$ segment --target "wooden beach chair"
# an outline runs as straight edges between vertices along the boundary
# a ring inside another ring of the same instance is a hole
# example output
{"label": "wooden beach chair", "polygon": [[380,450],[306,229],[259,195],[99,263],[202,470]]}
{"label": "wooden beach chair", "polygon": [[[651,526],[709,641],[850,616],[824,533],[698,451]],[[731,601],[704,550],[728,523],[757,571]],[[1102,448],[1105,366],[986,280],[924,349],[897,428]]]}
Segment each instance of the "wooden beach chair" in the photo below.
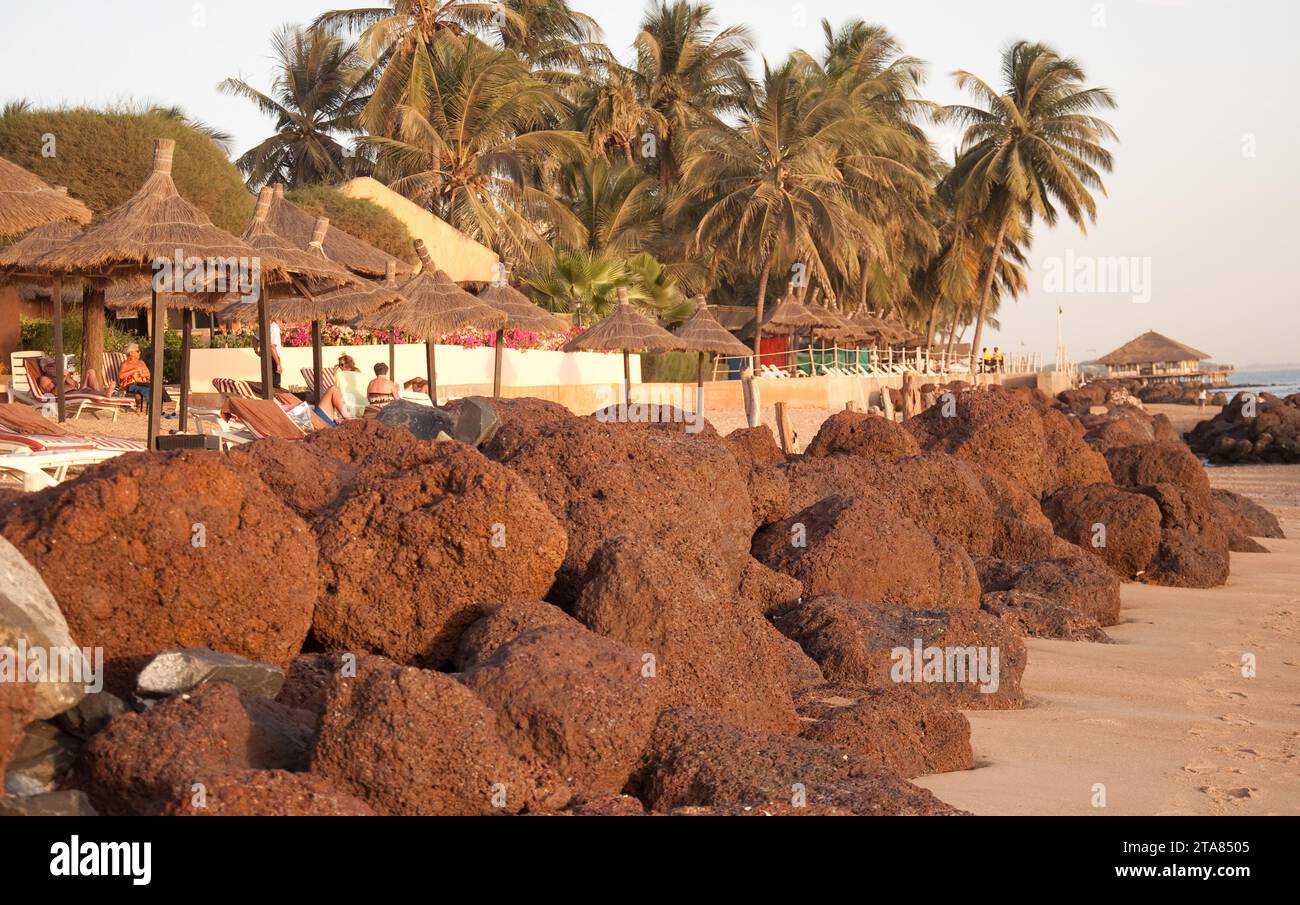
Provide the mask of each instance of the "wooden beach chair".
{"label": "wooden beach chair", "polygon": [[[42,352],[20,352],[11,354],[11,382],[9,391],[10,399],[21,401],[35,408],[44,408],[57,403],[57,393],[44,393],[39,384],[41,373],[39,363]],[[93,412],[105,411],[112,412],[114,422],[119,412],[133,410],[136,403],[129,397],[112,397],[87,389],[65,390],[65,404],[72,413],[72,418],[76,420],[87,407]]]}
{"label": "wooden beach chair", "polygon": [[15,479],[28,491],[43,489],[65,480],[70,470],[96,464],[125,453],[145,450],[145,444],[140,441],[123,438],[82,436],[74,435],[55,422],[43,417],[26,405],[14,403],[0,403],[0,477]]}

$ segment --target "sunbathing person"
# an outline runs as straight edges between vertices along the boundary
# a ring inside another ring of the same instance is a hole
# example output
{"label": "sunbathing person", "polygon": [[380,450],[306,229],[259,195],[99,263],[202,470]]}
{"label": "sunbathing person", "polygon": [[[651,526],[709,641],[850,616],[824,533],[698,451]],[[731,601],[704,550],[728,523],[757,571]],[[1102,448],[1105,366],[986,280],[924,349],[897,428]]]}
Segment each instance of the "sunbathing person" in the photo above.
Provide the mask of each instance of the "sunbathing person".
{"label": "sunbathing person", "polygon": [[376,376],[367,386],[367,400],[372,405],[382,405],[400,398],[400,389],[388,376],[389,369],[387,364],[381,363],[375,363],[374,368]]}
{"label": "sunbathing person", "polygon": [[316,414],[332,427],[350,419],[346,412],[346,406],[342,392],[338,384],[329,388],[315,406]]}

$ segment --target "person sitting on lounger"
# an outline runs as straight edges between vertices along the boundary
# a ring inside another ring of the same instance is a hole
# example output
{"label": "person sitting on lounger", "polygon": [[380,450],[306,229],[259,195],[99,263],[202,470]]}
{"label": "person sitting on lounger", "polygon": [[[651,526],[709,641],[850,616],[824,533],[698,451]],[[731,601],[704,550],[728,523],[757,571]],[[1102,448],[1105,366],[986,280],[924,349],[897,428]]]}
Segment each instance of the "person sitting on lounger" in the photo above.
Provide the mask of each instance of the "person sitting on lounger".
{"label": "person sitting on lounger", "polygon": [[381,362],[374,365],[375,378],[367,385],[367,400],[372,405],[383,405],[400,397],[400,389],[393,381],[388,378],[388,365]]}
{"label": "person sitting on lounger", "polygon": [[117,388],[126,394],[135,397],[139,406],[150,398],[151,386],[151,375],[147,366],[141,358],[139,345],[131,342],[126,349],[126,358],[119,370]]}
{"label": "person sitting on lounger", "polygon": [[344,421],[351,420],[347,413],[345,401],[339,385],[333,385],[326,391],[315,407],[316,414],[323,420],[333,427]]}

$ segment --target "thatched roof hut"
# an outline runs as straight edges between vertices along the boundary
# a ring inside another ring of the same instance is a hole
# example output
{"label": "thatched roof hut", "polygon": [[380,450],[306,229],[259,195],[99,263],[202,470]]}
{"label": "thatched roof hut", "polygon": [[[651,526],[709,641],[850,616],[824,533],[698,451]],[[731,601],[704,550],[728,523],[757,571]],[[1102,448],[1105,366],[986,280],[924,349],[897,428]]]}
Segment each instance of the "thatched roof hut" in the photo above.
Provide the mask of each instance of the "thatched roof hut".
{"label": "thatched roof hut", "polygon": [[0,237],[18,235],[36,227],[55,221],[68,221],[81,224],[89,223],[92,216],[90,209],[83,203],[52,187],[34,174],[5,159],[0,157]]}
{"label": "thatched roof hut", "polygon": [[[396,286],[396,258],[387,265],[387,279],[381,283],[358,277],[352,284],[338,286],[310,296],[296,295],[273,301],[270,308],[273,317],[278,320],[296,322],[338,320],[351,320],[371,314],[386,305],[405,300]],[[305,254],[320,263],[329,263],[329,258],[324,249],[335,232],[331,227],[328,219],[323,217],[316,220]]]}
{"label": "thatched roof hut", "polygon": [[[376,278],[385,276],[391,266],[399,276],[410,273],[410,265],[341,230],[336,228],[329,231],[323,243],[324,254],[331,260],[362,276]],[[283,185],[277,184],[272,187],[272,197],[267,219],[270,229],[306,251],[312,242],[318,218],[285,197]]]}
{"label": "thatched roof hut", "polygon": [[282,261],[289,276],[298,280],[298,284],[273,287],[273,295],[315,295],[309,289],[319,289],[321,293],[343,286],[364,287],[365,281],[344,267],[329,259],[318,245],[310,246],[312,250],[302,250],[270,228],[268,217],[272,203],[273,189],[265,188],[260,192],[253,216],[241,238],[259,251]]}
{"label": "thatched roof hut", "polygon": [[1189,363],[1193,364],[1209,359],[1209,355],[1154,331],[1148,331],[1097,360],[1113,369],[1118,368]]}

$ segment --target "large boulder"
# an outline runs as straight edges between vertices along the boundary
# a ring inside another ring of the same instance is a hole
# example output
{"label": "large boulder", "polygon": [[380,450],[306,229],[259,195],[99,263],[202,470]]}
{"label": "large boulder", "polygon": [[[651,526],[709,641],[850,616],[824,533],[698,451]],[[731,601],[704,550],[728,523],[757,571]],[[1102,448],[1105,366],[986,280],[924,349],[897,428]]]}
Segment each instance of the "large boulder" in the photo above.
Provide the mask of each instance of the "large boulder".
{"label": "large boulder", "polygon": [[497,716],[465,685],[442,673],[377,662],[358,673],[355,678],[336,677],[327,692],[324,711],[311,760],[311,772],[360,799],[382,814],[411,816],[513,814],[528,808],[561,808],[570,798],[567,788],[548,768],[515,758],[496,731]]}
{"label": "large boulder", "polygon": [[1152,485],[1163,483],[1173,484],[1205,497],[1210,495],[1209,477],[1194,454],[1183,443],[1169,442],[1153,442],[1112,449],[1106,455],[1115,483],[1122,486]]}
{"label": "large boulder", "polygon": [[1276,516],[1264,507],[1246,497],[1228,490],[1215,488],[1212,492],[1219,518],[1247,537],[1258,538],[1284,538],[1285,535]]}
{"label": "large boulder", "polygon": [[952,403],[942,401],[904,423],[924,450],[950,453],[972,464],[993,472],[1038,498],[1055,482],[1055,468],[1047,455],[1044,422],[1034,403],[1021,394],[995,386],[960,393]]}
{"label": "large boulder", "polygon": [[783,518],[790,512],[790,486],[783,466],[785,459],[768,427],[759,427],[738,429],[724,437],[724,443],[739,465],[749,492],[754,527],[758,528]]}
{"label": "large boulder", "polygon": [[1014,590],[985,593],[981,601],[981,609],[1002,620],[1022,636],[1060,640],[1111,643],[1111,639],[1094,618],[1038,593]]}
{"label": "large boulder", "polygon": [[309,714],[240,691],[232,685],[218,682],[202,686],[192,694],[174,697],[142,713],[126,713],[114,719],[87,743],[68,785],[86,791],[99,813],[114,815],[156,815],[173,798],[200,793],[225,773],[254,769],[303,770],[306,764],[312,722]]}
{"label": "large boulder", "polygon": [[804,739],[858,753],[906,778],[936,773],[973,769],[975,762],[970,740],[970,726],[966,717],[953,707],[930,699],[904,684],[888,688],[873,688],[851,685],[822,685],[805,690],[796,698],[802,723],[800,735]]}
{"label": "large boulder", "polygon": [[1099,483],[1085,486],[1065,488],[1044,498],[1043,508],[1060,537],[1097,556],[1123,579],[1130,580],[1147,568],[1158,549],[1161,532],[1161,512],[1149,497],[1108,483]]}
{"label": "large boulder", "polygon": [[375,816],[373,809],[357,797],[338,791],[320,778],[312,775],[281,770],[250,770],[220,774],[207,783],[201,795],[185,788],[178,791],[162,808],[163,816]]}
{"label": "large boulder", "polygon": [[1009,709],[1023,706],[1021,679],[1028,656],[1022,639],[999,620],[979,610],[924,610],[856,601],[837,596],[819,596],[787,608],[775,618],[776,627],[797,642],[821,667],[828,681],[886,689],[903,683],[929,699],[965,709]]}
{"label": "large boulder", "polygon": [[1110,568],[1095,558],[1077,552],[1073,555],[1038,561],[1007,561],[990,558],[980,558],[975,560],[984,594],[1011,591],[1034,594],[1045,598],[1103,626],[1118,625],[1120,608],[1120,580]]}
{"label": "large boulder", "polygon": [[1049,464],[1049,475],[1043,488],[1043,493],[1048,494],[1065,488],[1111,482],[1111,475],[1106,459],[1083,439],[1081,425],[1055,409],[1047,408],[1041,412],[1045,443],[1045,449]]}
{"label": "large boulder", "polygon": [[1073,546],[1056,535],[1052,523],[1043,512],[1037,499],[999,475],[980,470],[980,480],[993,508],[991,555],[999,559],[1018,560],[1034,560],[1070,555]]}
{"label": "large boulder", "polygon": [[641,797],[656,813],[689,807],[766,809],[774,805],[786,813],[833,811],[861,815],[943,815],[957,813],[930,793],[915,787],[865,754],[824,745],[804,739],[747,732],[698,711],[683,709],[664,712],[655,729],[639,784]]}
{"label": "large boulder", "polygon": [[968,555],[958,546],[940,541],[901,513],[881,494],[860,489],[857,496],[830,496],[759,532],[753,542],[754,555],[762,562],[801,581],[806,595],[837,594],[880,603],[919,607],[978,607],[978,587],[972,583]]}
{"label": "large boulder", "polygon": [[805,451],[806,457],[819,458],[834,454],[847,454],[880,461],[887,461],[919,455],[921,451],[916,439],[899,423],[877,415],[845,411],[834,414],[824,421]]}
{"label": "large boulder", "polygon": [[1172,483],[1159,483],[1134,489],[1154,499],[1163,518],[1160,545],[1143,579],[1148,582],[1168,586],[1206,588],[1219,586],[1227,581],[1229,570],[1229,535],[1210,495]]}
{"label": "large boulder", "polygon": [[[0,651],[7,649],[15,667],[22,651],[40,653],[46,662],[53,664],[65,657],[76,657],[75,662],[91,668],[82,673],[82,681],[57,681],[58,675],[28,675],[24,664],[23,677],[32,687],[32,719],[49,719],[75,706],[86,694],[86,686],[94,684],[93,659],[87,660],[74,642],[63,614],[39,573],[10,542],[0,536]],[[16,684],[17,674],[0,677],[0,684]],[[11,702],[27,696],[12,689],[9,693]]]}
{"label": "large boulder", "polygon": [[505,408],[502,427],[484,452],[517,472],[568,530],[569,546],[549,599],[564,606],[575,601],[592,558],[606,542],[620,536],[646,538],[672,552],[677,570],[708,578],[713,587],[735,590],[746,562],[753,525],[750,494],[736,459],[724,443],[672,429],[652,429],[636,424],[603,423],[593,418],[578,418],[533,405],[523,412]]}
{"label": "large boulder", "polygon": [[155,653],[176,648],[204,647],[284,666],[298,653],[308,633],[318,593],[318,564],[315,540],[307,525],[256,477],[215,451],[182,451],[157,454],[128,454],[97,466],[78,479],[16,500],[0,516],[0,530],[39,571],[58,603],[79,646],[104,649],[107,687],[118,694],[129,693],[136,670]]}
{"label": "large boulder", "polygon": [[1300,393],[1283,399],[1271,393],[1251,394],[1238,393],[1213,419],[1200,422],[1187,435],[1187,441],[1195,452],[1217,463],[1251,462],[1266,463],[1300,463]]}
{"label": "large boulder", "polygon": [[462,681],[496,713],[496,730],[514,755],[544,761],[572,786],[576,794],[586,797],[620,793],[630,777],[657,718],[662,680],[646,672],[640,654],[611,639],[597,635],[580,626],[560,624],[530,629],[463,674]]}
{"label": "large boulder", "polygon": [[312,624],[316,638],[329,648],[377,652],[401,663],[440,666],[451,662],[461,632],[482,613],[481,603],[539,599],[546,594],[566,553],[565,530],[518,476],[462,443],[444,442],[431,449],[427,461],[400,473],[362,479],[320,532],[322,596]]}
{"label": "large boulder", "polygon": [[868,490],[885,498],[901,513],[935,536],[956,543],[973,555],[988,555],[993,541],[993,505],[981,483],[980,471],[965,462],[947,454],[936,453],[896,459],[872,460],[856,456],[836,455],[804,459],[791,463],[786,470],[789,477],[791,511],[799,511],[831,495],[851,496],[862,490]]}
{"label": "large boulder", "polygon": [[619,537],[598,551],[573,612],[576,618],[594,632],[621,642],[638,655],[643,664],[650,665],[664,687],[661,698],[665,707],[687,706],[712,710],[731,723],[758,730],[793,733],[798,725],[791,694],[789,663],[782,639],[750,602],[726,594],[713,583],[679,567],[675,556],[658,544]]}
{"label": "large boulder", "polygon": [[468,627],[459,640],[455,664],[457,671],[465,672],[491,657],[502,647],[530,630],[547,626],[582,626],[573,617],[551,604],[539,601],[516,601],[511,603],[486,605],[482,616]]}

